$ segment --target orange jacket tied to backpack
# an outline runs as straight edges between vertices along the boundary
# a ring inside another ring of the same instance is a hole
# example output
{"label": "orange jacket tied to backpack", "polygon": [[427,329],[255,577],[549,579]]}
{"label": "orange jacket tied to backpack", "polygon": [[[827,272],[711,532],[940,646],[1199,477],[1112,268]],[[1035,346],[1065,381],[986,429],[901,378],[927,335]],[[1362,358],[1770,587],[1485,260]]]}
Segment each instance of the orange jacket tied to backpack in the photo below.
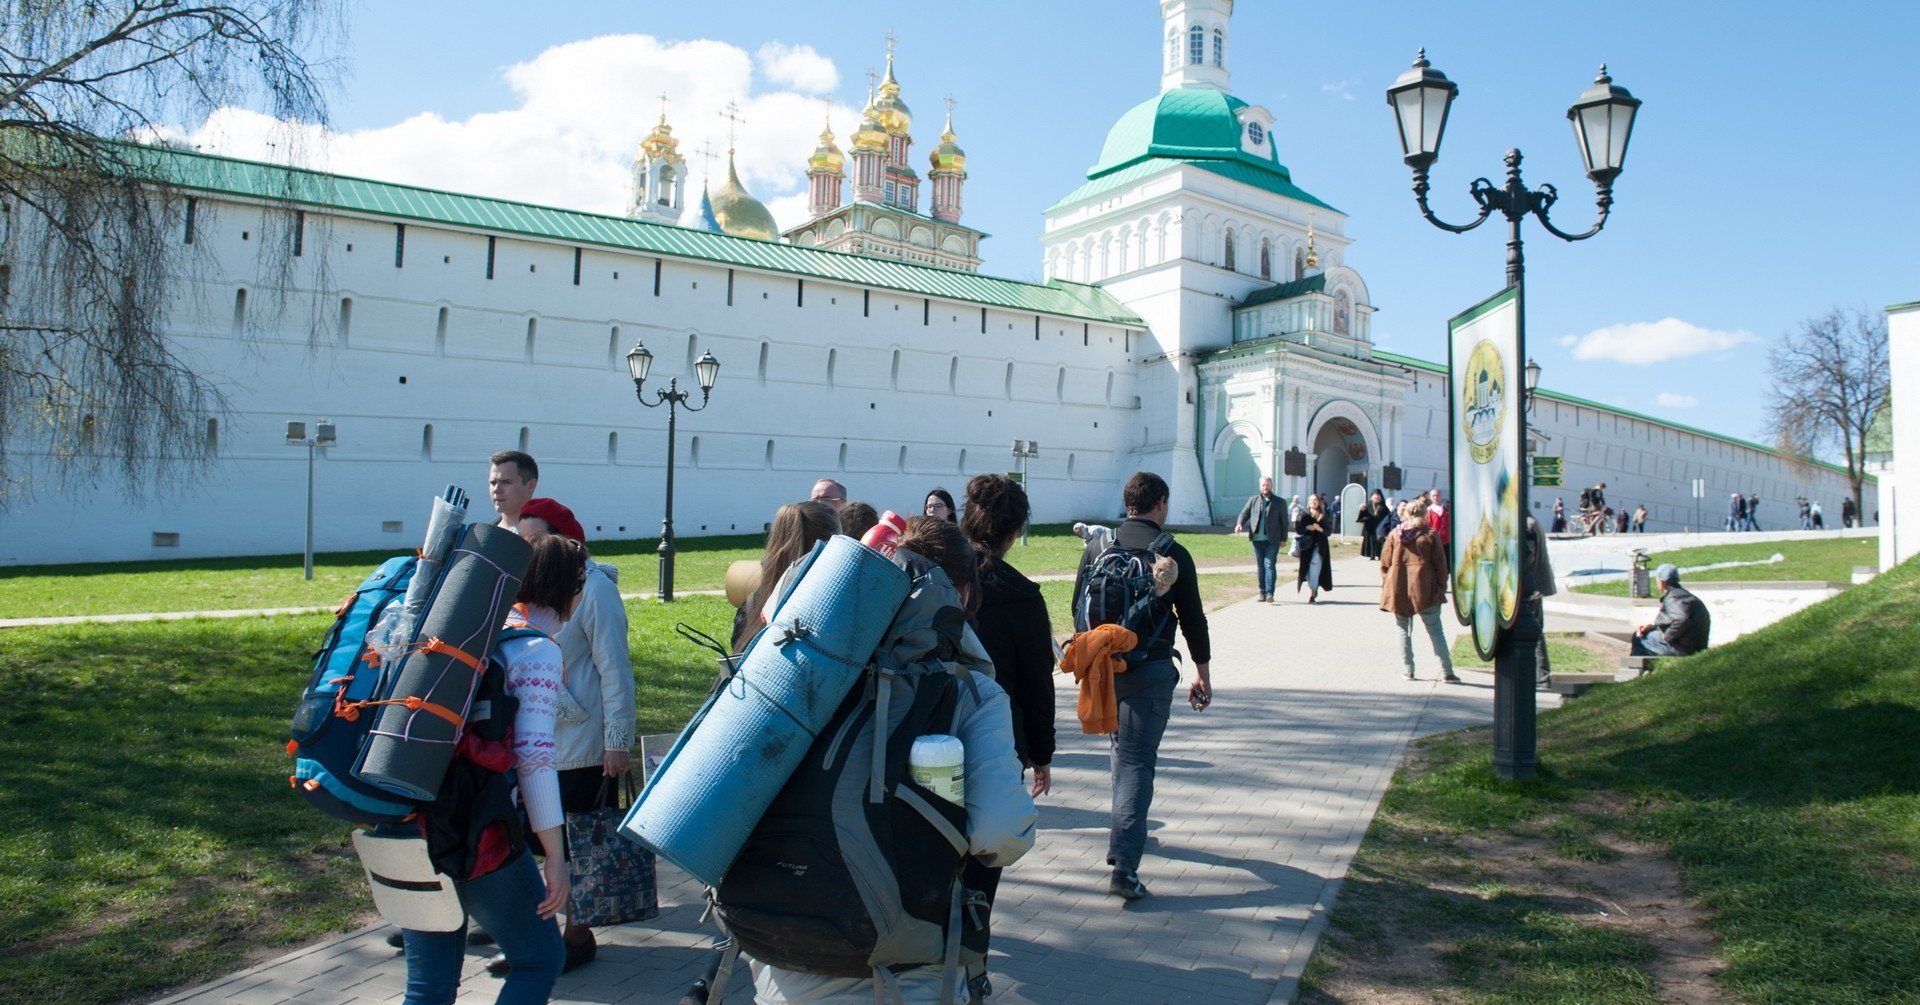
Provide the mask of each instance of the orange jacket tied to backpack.
{"label": "orange jacket tied to backpack", "polygon": [[1137,634],[1117,624],[1108,624],[1092,628],[1075,636],[1063,653],[1060,665],[1061,672],[1073,674],[1080,687],[1077,711],[1085,734],[1108,734],[1117,731],[1117,704],[1113,675],[1126,670],[1127,666],[1122,654],[1133,650],[1139,642]]}

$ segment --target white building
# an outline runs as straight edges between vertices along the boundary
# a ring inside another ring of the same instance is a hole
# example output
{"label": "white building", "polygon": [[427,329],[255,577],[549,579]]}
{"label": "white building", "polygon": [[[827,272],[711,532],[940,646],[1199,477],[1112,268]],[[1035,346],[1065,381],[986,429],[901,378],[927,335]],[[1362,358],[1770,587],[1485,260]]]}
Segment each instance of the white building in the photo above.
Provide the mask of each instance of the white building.
{"label": "white building", "polygon": [[1879,467],[1884,529],[1881,536],[1881,569],[1888,569],[1920,553],[1920,467],[1920,300],[1887,307],[1888,321],[1890,388],[1889,401],[1869,433],[1869,465]]}
{"label": "white building", "polygon": [[[182,357],[224,385],[230,410],[206,418],[212,461],[192,491],[138,503],[118,487],[40,496],[0,516],[0,564],[293,552],[302,538],[306,453],[282,441],[287,420],[332,419],[340,437],[318,464],[318,548],[412,548],[430,497],[451,481],[480,496],[488,453],[518,446],[541,459],[541,491],[572,506],[594,539],[653,536],[663,504],[666,411],[636,405],[623,355],[639,339],[657,356],[651,383],[692,385],[692,361],[709,349],[723,364],[709,407],[680,419],[675,530],[684,535],[759,531],[774,509],[830,475],[881,508],[913,509],[934,485],[958,491],[971,474],[1009,469],[1011,440],[1039,440],[1045,449],[1028,467],[1037,521],[1113,515],[1127,474],[1148,468],[1169,478],[1176,525],[1229,521],[1261,474],[1274,473],[1287,494],[1354,484],[1412,489],[1447,484],[1444,367],[1371,348],[1372,291],[1346,261],[1345,215],[1293,183],[1271,112],[1229,94],[1231,0],[1162,0],[1162,90],[1118,119],[1089,175],[1045,213],[1044,285],[977,275],[980,233],[960,224],[967,165],[950,120],[929,160],[930,214],[920,212],[907,105],[891,66],[854,135],[852,200],[843,202],[846,159],[828,128],[808,162],[811,219],[775,241],[771,217],[729,171],[725,186],[695,195],[664,118],[636,157],[631,217],[609,217],[173,151],[155,152],[196,205],[181,239],[197,247],[168,315]],[[1534,418],[1566,465],[1569,489],[1604,480],[1615,503],[1648,504],[1656,529],[1693,525],[1690,479],[1707,479],[1706,524],[1728,491],[1758,492],[1784,524],[1796,494],[1839,500],[1845,479],[1827,468],[1800,475],[1764,447],[1544,391]],[[264,288],[261,241],[283,232],[296,242],[290,288]]]}

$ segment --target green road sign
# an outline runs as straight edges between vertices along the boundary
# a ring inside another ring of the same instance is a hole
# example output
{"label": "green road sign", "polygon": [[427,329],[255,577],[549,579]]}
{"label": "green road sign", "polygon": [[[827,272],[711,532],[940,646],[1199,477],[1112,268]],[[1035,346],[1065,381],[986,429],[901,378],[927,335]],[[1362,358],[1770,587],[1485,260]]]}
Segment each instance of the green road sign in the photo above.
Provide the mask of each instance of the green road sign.
{"label": "green road sign", "polygon": [[1024,473],[1015,471],[1010,471],[1006,473],[1006,477],[1017,484],[1024,484]]}
{"label": "green road sign", "polygon": [[1544,475],[1536,473],[1532,479],[1532,485],[1536,487],[1562,487],[1562,478],[1558,473]]}
{"label": "green road sign", "polygon": [[1533,461],[1533,472],[1537,475],[1558,475],[1562,473],[1562,456],[1534,456]]}

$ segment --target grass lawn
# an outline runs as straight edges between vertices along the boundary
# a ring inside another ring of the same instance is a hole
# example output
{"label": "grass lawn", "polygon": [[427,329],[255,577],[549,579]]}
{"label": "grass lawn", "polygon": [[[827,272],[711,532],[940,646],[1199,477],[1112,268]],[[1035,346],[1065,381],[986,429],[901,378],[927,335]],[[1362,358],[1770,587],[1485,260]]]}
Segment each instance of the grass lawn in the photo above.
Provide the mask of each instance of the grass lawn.
{"label": "grass lawn", "polygon": [[[0,1001],[56,1005],[103,1005],[217,977],[281,948],[350,928],[370,918],[371,904],[344,825],[312,809],[287,790],[286,730],[317,639],[331,622],[327,616],[19,628],[0,633],[0,946]],[[647,601],[629,603],[641,731],[676,731],[705,696],[717,669],[710,655],[671,633],[678,620],[724,638],[733,612],[719,597],[693,597],[668,605]]]}
{"label": "grass lawn", "polygon": [[[25,566],[0,569],[0,618],[9,618],[170,611],[336,606],[378,564],[402,549],[315,555],[315,580],[303,580],[300,555],[49,566]],[[759,560],[764,544],[764,534],[682,538],[677,543],[675,592],[720,589],[726,567],[737,559]],[[1030,575],[1071,572],[1077,565],[1082,544],[1066,525],[1034,526],[1028,545],[1016,545],[1010,561]],[[657,540],[602,541],[592,545],[596,558],[621,568],[620,587],[626,593],[653,592],[658,586]],[[1244,538],[1235,534],[1182,532],[1180,538],[1201,566],[1251,564],[1251,554]]]}
{"label": "grass lawn", "polygon": [[[1572,639],[1548,636],[1548,658],[1553,671],[1563,673],[1596,672],[1610,668],[1597,652]],[[1480,660],[1470,636],[1464,634],[1455,640],[1451,652],[1456,667],[1478,669],[1492,673],[1493,662]],[[1425,643],[1416,635],[1416,661],[1428,650]]]}
{"label": "grass lawn", "polygon": [[[1383,954],[1414,945],[1429,972],[1420,986],[1444,999],[1484,1003],[1673,1001],[1658,979],[1668,940],[1603,922],[1604,898],[1553,898],[1515,872],[1557,862],[1576,891],[1637,846],[1677,869],[1679,888],[1662,913],[1698,905],[1717,976],[1701,977],[1733,1000],[1769,1003],[1914,1002],[1920,996],[1920,690],[1920,560],[1765,629],[1631,683],[1601,687],[1538,720],[1539,776],[1521,784],[1494,781],[1488,729],[1441,735],[1417,742],[1386,794],[1335,908],[1328,938],[1308,968],[1306,1003],[1338,1001],[1350,975],[1371,982]],[[1487,850],[1529,845],[1539,850],[1525,863]]]}
{"label": "grass lawn", "polygon": [[[1684,582],[1779,581],[1818,581],[1850,583],[1855,565],[1878,565],[1878,538],[1868,537],[1834,537],[1815,540],[1769,541],[1690,548],[1652,554],[1649,561],[1655,566],[1667,561],[1682,568],[1734,561],[1764,561],[1776,553],[1784,556],[1785,562],[1705,570],[1685,575]],[[1576,593],[1621,597],[1629,596],[1628,583],[1624,580],[1575,587]]]}

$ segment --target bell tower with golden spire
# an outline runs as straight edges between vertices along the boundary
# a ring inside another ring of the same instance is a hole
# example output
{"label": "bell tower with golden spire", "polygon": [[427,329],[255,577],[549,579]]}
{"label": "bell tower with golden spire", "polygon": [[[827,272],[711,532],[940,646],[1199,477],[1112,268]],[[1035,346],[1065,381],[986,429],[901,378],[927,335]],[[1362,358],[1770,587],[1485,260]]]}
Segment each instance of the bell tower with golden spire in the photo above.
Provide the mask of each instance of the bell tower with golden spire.
{"label": "bell tower with golden spire", "polygon": [[869,68],[868,74],[869,86],[868,101],[863,111],[861,123],[852,137],[852,157],[854,166],[853,197],[856,202],[877,203],[883,202],[885,165],[889,137],[878,119],[875,108],[877,74]]}
{"label": "bell tower with golden spire", "polygon": [[841,205],[845,157],[835,144],[829,115],[823,127],[819,144],[808,162],[809,214],[816,217],[832,211]]}
{"label": "bell tower with golden spire", "polygon": [[661,113],[659,121],[641,143],[632,166],[632,187],[627,216],[636,219],[672,224],[676,222],[684,209],[687,168],[666,118],[667,95],[660,95]]}
{"label": "bell tower with golden spire", "polygon": [[958,224],[962,211],[962,184],[967,179],[965,153],[957,144],[952,121],[954,100],[950,94],[946,99],[947,117],[940,144],[930,156],[931,208],[933,218],[945,222]]}
{"label": "bell tower with golden spire", "polygon": [[885,204],[917,213],[920,178],[909,162],[911,144],[911,111],[901,97],[902,90],[894,71],[897,37],[890,29],[887,36],[888,50],[885,74],[872,107],[877,121],[885,131],[887,142],[882,198]]}

